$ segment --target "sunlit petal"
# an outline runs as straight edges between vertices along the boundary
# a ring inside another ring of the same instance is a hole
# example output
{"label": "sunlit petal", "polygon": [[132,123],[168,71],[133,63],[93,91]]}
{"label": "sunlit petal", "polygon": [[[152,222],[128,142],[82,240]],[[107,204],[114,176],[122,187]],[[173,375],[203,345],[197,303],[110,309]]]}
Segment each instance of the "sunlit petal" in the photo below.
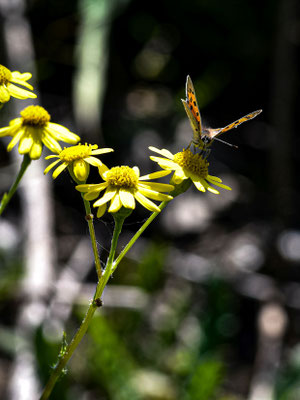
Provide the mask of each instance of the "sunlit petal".
{"label": "sunlit petal", "polygon": [[197,181],[194,180],[193,182],[196,188],[200,191],[205,192],[205,188],[201,182],[199,181],[201,180]]}
{"label": "sunlit petal", "polygon": [[78,185],[75,187],[76,189],[77,190],[84,193],[86,192],[98,190],[100,191],[104,189],[108,186],[107,182],[102,182],[104,183],[96,184],[84,184]]}
{"label": "sunlit petal", "polygon": [[91,154],[94,155],[100,155],[106,153],[115,151],[111,148],[99,148],[101,149],[92,150]]}
{"label": "sunlit petal", "polygon": [[89,156],[91,157],[88,157],[84,158],[85,161],[91,165],[99,168],[103,164],[100,160],[95,157]]}
{"label": "sunlit petal", "polygon": [[56,179],[60,173],[68,167],[68,164],[67,163],[63,163],[55,169],[52,175],[53,179]]}
{"label": "sunlit petal", "polygon": [[174,190],[174,186],[173,185],[160,183],[154,182],[141,182],[143,183],[139,183],[139,189],[140,187],[144,188],[157,191],[160,192],[168,192]]}
{"label": "sunlit petal", "polygon": [[102,197],[93,204],[93,207],[98,207],[106,203],[112,199],[117,192],[117,190],[115,189],[113,190],[108,188]]}
{"label": "sunlit petal", "polygon": [[147,209],[153,212],[160,212],[160,210],[158,206],[150,200],[148,199],[142,194],[138,191],[134,194],[135,199],[143,206]]}
{"label": "sunlit petal", "polygon": [[129,191],[124,189],[120,189],[119,192],[120,199],[123,206],[126,208],[134,209],[135,207],[135,202],[133,194]]}
{"label": "sunlit petal", "polygon": [[166,149],[158,149],[152,146],[149,146],[149,148],[150,150],[155,152],[159,154],[172,160],[174,156],[173,155],[171,152]]}
{"label": "sunlit petal", "polygon": [[42,142],[37,140],[38,141],[34,141],[30,150],[29,154],[30,158],[34,160],[39,159],[42,153],[42,151],[43,147]]}
{"label": "sunlit petal", "polygon": [[18,87],[13,84],[9,84],[7,87],[7,90],[8,88],[10,94],[16,98],[20,99],[35,98],[37,97],[37,95],[24,89]]}
{"label": "sunlit petal", "polygon": [[173,197],[165,194],[159,193],[155,191],[148,189],[144,188],[140,188],[138,192],[149,198],[153,200],[162,201],[168,201],[173,199]]}
{"label": "sunlit petal", "polygon": [[55,161],[48,166],[44,171],[44,174],[46,174],[56,165],[61,161],[59,160],[57,160]]}
{"label": "sunlit petal", "polygon": [[171,173],[173,171],[164,170],[160,170],[162,171],[159,171],[145,175],[140,177],[139,180],[142,180],[155,179],[163,177]]}
{"label": "sunlit petal", "polygon": [[119,211],[122,206],[122,203],[120,197],[118,193],[116,193],[116,195],[112,198],[109,209],[107,210],[110,212],[115,212]]}

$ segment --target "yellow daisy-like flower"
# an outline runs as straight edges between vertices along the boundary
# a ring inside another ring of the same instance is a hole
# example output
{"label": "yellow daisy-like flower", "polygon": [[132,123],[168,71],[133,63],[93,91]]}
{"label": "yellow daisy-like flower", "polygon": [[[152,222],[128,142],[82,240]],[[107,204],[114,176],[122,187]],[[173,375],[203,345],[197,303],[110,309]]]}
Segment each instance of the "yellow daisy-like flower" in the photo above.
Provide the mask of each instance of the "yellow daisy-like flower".
{"label": "yellow daisy-like flower", "polygon": [[33,87],[27,81],[32,77],[32,73],[21,73],[17,71],[11,72],[9,69],[2,65],[0,65],[0,103],[5,103],[9,101],[11,96],[19,99],[36,98],[36,94],[24,89],[13,84],[15,83],[21,85],[33,91]]}
{"label": "yellow daisy-like flower", "polygon": [[58,124],[50,122],[50,115],[43,107],[31,105],[20,111],[21,117],[11,120],[9,126],[0,129],[0,137],[8,136],[12,136],[13,138],[8,145],[7,150],[11,151],[14,146],[19,142],[18,150],[20,154],[24,154],[28,153],[31,159],[39,159],[42,152],[43,144],[53,152],[59,153],[62,149],[58,141],[63,141],[71,144],[75,144],[80,140],[79,136],[71,132],[66,128]]}
{"label": "yellow daisy-like flower", "polygon": [[219,194],[219,191],[209,184],[212,184],[227,190],[232,190],[229,186],[222,184],[222,180],[215,176],[208,175],[208,168],[209,164],[208,161],[199,154],[194,154],[188,149],[186,149],[173,155],[171,152],[165,149],[158,149],[154,147],[149,147],[149,149],[163,156],[164,157],[151,156],[150,159],[158,163],[161,168],[174,172],[171,182],[177,185],[187,179],[191,180],[199,191],[205,192],[207,190],[215,194]]}
{"label": "yellow daisy-like flower", "polygon": [[99,218],[106,212],[107,204],[110,200],[110,205],[108,211],[112,213],[119,211],[122,206],[129,209],[135,209],[135,199],[147,209],[154,212],[160,212],[159,207],[149,199],[160,201],[168,201],[172,200],[172,196],[160,192],[169,192],[175,189],[173,185],[154,182],[148,182],[149,179],[156,179],[168,175],[171,171],[159,171],[147,175],[141,176],[138,167],[119,166],[109,169],[103,164],[99,168],[99,172],[104,182],[99,184],[87,184],[75,186],[78,191],[85,193],[84,198],[90,201],[96,199],[103,190],[105,190],[104,195],[93,204],[94,207],[98,207],[97,216]]}
{"label": "yellow daisy-like flower", "polygon": [[71,173],[75,176],[76,180],[81,182],[85,182],[89,174],[90,165],[100,168],[103,164],[100,160],[92,156],[111,152],[114,150],[110,148],[106,148],[98,149],[98,145],[84,144],[78,144],[78,145],[66,148],[66,147],[57,155],[51,155],[46,157],[46,159],[57,158],[59,159],[52,163],[45,169],[44,174],[47,174],[49,171],[51,169],[59,163],[61,163],[54,171],[52,175],[54,179],[65,169],[68,167]]}

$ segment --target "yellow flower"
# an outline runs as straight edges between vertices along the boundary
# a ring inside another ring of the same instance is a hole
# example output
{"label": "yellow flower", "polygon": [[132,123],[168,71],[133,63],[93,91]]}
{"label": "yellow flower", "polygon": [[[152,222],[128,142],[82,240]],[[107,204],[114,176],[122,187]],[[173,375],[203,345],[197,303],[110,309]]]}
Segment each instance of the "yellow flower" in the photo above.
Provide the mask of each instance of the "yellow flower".
{"label": "yellow flower", "polygon": [[221,179],[215,176],[208,175],[208,168],[209,164],[208,161],[199,154],[194,154],[188,149],[186,149],[173,155],[170,151],[163,149],[160,150],[154,147],[149,147],[149,149],[163,156],[163,158],[161,157],[151,156],[150,159],[158,163],[161,168],[174,172],[171,183],[178,185],[187,179],[191,180],[199,191],[205,192],[207,190],[215,194],[219,194],[219,191],[210,185],[210,183],[227,190],[231,190],[231,188],[223,184]]}
{"label": "yellow flower", "polygon": [[27,90],[21,88],[13,84],[14,83],[21,85],[33,91],[33,87],[26,81],[32,77],[32,73],[21,73],[17,71],[11,72],[9,69],[2,65],[0,65],[0,103],[4,103],[9,101],[11,96],[19,99],[36,98],[37,96],[33,93]]}
{"label": "yellow flower", "polygon": [[100,192],[106,189],[104,195],[93,204],[94,207],[98,207],[97,216],[99,218],[106,212],[107,204],[110,200],[110,205],[108,211],[114,213],[120,210],[122,206],[129,209],[135,209],[135,199],[148,210],[158,212],[160,211],[159,207],[149,199],[160,201],[169,201],[173,197],[160,192],[168,192],[174,189],[172,185],[154,182],[146,182],[150,179],[156,179],[168,175],[171,171],[161,171],[142,176],[141,177],[138,167],[119,166],[109,169],[103,164],[99,168],[99,172],[104,182],[99,184],[87,184],[76,186],[77,191],[85,193],[84,198],[90,201],[95,199],[99,196]]}
{"label": "yellow flower", "polygon": [[62,149],[58,141],[63,141],[71,144],[75,144],[80,140],[79,136],[71,132],[66,128],[58,124],[50,122],[50,115],[43,107],[31,105],[21,111],[21,117],[11,120],[9,126],[0,129],[0,137],[8,136],[12,136],[13,138],[8,145],[7,150],[11,151],[14,146],[20,141],[18,149],[20,154],[24,154],[29,153],[30,159],[39,159],[42,152],[43,144],[52,151],[58,154]]}
{"label": "yellow flower", "polygon": [[46,174],[56,165],[60,162],[63,163],[55,169],[52,175],[54,179],[66,168],[68,167],[72,174],[73,173],[76,179],[81,182],[85,182],[89,174],[89,165],[97,167],[101,167],[103,163],[92,155],[97,155],[114,151],[110,148],[106,148],[98,149],[98,145],[84,144],[86,145],[78,144],[78,145],[66,148],[66,147],[57,155],[51,155],[46,157],[46,159],[55,158],[59,158],[52,163],[45,169],[44,174]]}

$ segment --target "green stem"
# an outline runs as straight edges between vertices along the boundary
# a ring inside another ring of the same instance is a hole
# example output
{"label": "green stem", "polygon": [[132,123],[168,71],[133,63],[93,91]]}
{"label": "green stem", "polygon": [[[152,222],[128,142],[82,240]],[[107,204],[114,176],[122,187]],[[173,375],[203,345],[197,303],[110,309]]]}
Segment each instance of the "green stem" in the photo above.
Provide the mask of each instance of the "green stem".
{"label": "green stem", "polygon": [[[146,222],[145,222],[132,238],[124,248],[114,262],[112,268],[111,273],[113,273],[123,258],[131,248],[136,241],[150,224],[160,213],[161,212],[153,212]],[[164,209],[169,202],[170,201],[163,201],[159,206],[160,210]]]}
{"label": "green stem", "polygon": [[21,165],[20,170],[13,185],[11,187],[8,193],[5,193],[2,198],[0,206],[0,215],[2,214],[6,207],[16,190],[27,168],[30,164],[31,163],[31,159],[28,154],[25,154]]}
{"label": "green stem", "polygon": [[[85,334],[88,328],[92,318],[98,306],[96,300],[100,299],[107,282],[111,274],[111,270],[119,236],[122,228],[123,223],[126,217],[115,217],[115,224],[111,247],[105,270],[98,282],[94,296],[94,297],[80,326],[68,347],[63,355],[60,359],[52,373],[46,385],[43,393],[40,398],[40,400],[47,400],[49,397],[60,375]],[[95,260],[99,252],[95,252],[95,247],[93,246]]]}
{"label": "green stem", "polygon": [[84,319],[81,325],[77,331],[71,342],[68,346],[64,354],[60,359],[52,373],[46,385],[43,393],[40,398],[40,400],[44,400],[48,399],[59,377],[73,353],[79,344],[85,334],[87,330],[91,320],[97,308],[97,306],[93,301],[89,307]]}
{"label": "green stem", "polygon": [[82,193],[82,198],[84,203],[86,214],[86,219],[88,223],[89,230],[93,251],[95,260],[95,264],[98,277],[98,280],[100,280],[102,275],[102,272],[100,259],[98,251],[96,238],[93,221],[93,215],[91,212],[90,202],[84,199],[83,195]]}

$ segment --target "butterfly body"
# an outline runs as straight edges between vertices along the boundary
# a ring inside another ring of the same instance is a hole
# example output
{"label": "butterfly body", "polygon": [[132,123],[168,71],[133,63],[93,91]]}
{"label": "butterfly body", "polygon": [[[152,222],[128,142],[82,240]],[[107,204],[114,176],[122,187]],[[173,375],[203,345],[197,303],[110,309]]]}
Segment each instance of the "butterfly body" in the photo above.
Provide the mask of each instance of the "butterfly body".
{"label": "butterfly body", "polygon": [[186,112],[190,121],[193,132],[193,138],[191,142],[194,146],[206,151],[207,149],[218,136],[234,128],[236,128],[242,123],[252,119],[262,112],[262,110],[258,110],[250,113],[242,117],[228,125],[222,128],[215,128],[217,129],[203,127],[199,108],[196,97],[195,90],[191,78],[187,75],[186,88],[186,99],[182,101]]}

